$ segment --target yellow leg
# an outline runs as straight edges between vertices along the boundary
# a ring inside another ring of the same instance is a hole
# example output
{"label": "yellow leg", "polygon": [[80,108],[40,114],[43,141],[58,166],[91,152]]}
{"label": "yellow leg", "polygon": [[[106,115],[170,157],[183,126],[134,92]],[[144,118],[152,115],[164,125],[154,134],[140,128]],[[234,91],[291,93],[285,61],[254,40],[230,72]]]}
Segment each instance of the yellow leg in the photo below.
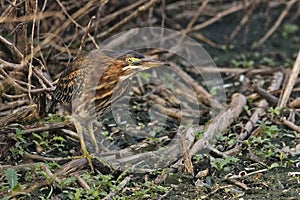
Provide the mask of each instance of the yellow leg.
{"label": "yellow leg", "polygon": [[78,122],[75,118],[74,120],[74,124],[77,131],[77,135],[78,134],[81,147],[83,154],[83,156],[87,159],[88,163],[90,166],[92,171],[94,171],[94,169],[92,163],[91,158],[88,151],[87,150],[84,142],[83,133],[82,126],[79,121]]}
{"label": "yellow leg", "polygon": [[96,153],[99,153],[99,148],[94,134],[93,127],[93,122],[91,121],[89,121],[87,125],[88,132],[92,141],[92,142],[95,147]]}

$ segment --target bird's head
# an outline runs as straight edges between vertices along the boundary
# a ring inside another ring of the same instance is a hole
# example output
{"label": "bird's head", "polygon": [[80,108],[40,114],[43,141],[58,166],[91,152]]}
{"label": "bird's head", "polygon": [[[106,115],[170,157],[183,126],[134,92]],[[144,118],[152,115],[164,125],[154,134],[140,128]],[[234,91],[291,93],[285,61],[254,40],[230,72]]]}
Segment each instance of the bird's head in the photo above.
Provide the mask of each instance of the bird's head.
{"label": "bird's head", "polygon": [[120,69],[124,79],[131,76],[137,73],[137,72],[152,68],[154,68],[162,66],[167,65],[166,63],[160,61],[147,58],[145,58],[145,56],[135,51],[129,51],[125,53],[122,53],[124,54],[118,56],[115,60],[115,64],[119,66],[122,69]]}

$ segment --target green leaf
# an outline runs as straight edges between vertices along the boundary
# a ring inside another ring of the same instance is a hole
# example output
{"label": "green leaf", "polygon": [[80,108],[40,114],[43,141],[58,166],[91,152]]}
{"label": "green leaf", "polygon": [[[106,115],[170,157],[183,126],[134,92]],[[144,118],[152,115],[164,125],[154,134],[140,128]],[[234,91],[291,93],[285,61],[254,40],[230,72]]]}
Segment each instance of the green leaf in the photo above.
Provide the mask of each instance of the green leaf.
{"label": "green leaf", "polygon": [[41,136],[35,133],[32,133],[33,136],[39,140],[42,141],[43,139]]}
{"label": "green leaf", "polygon": [[14,169],[7,169],[5,172],[5,176],[7,180],[11,190],[13,190],[18,183],[18,180],[16,172]]}
{"label": "green leaf", "polygon": [[274,168],[278,168],[280,166],[279,163],[272,163],[270,167],[269,168],[270,170]]}
{"label": "green leaf", "polygon": [[16,131],[16,132],[15,136],[17,140],[21,142],[25,142],[25,139],[23,138],[23,134],[22,130],[21,130],[17,128]]}
{"label": "green leaf", "polygon": [[54,136],[52,140],[57,141],[65,142],[65,139],[63,137],[59,136]]}

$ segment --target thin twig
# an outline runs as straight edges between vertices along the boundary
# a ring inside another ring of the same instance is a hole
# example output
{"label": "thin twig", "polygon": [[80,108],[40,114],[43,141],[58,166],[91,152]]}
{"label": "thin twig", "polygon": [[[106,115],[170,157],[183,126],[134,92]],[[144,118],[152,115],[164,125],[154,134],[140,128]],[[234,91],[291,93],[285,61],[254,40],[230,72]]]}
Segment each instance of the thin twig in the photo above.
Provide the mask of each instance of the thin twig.
{"label": "thin twig", "polygon": [[145,12],[147,10],[155,4],[162,0],[151,0],[150,2],[146,3],[146,4],[141,6],[128,16],[108,29],[108,30],[101,33],[96,36],[97,39],[100,39],[106,36],[112,32],[119,28],[133,19],[137,17],[138,17],[141,12]]}
{"label": "thin twig", "polygon": [[31,81],[33,70],[33,64],[32,66],[33,60],[33,52],[34,48],[33,44],[34,40],[34,36],[36,23],[36,18],[38,6],[38,2],[39,1],[35,0],[34,7],[34,16],[32,24],[31,33],[30,50],[31,48],[30,59],[28,73],[28,96],[30,100],[31,101],[32,101],[31,90]]}
{"label": "thin twig", "polygon": [[[91,19],[90,19],[88,24],[86,28],[85,27],[85,31],[83,35],[81,40],[81,44],[78,50],[76,57],[75,56],[74,60],[80,56],[83,49],[85,45],[85,41],[88,34],[89,36],[89,32],[91,27],[92,22],[95,18],[95,16],[92,16]],[[99,48],[98,44],[96,47]]]}
{"label": "thin twig", "polygon": [[84,36],[86,39],[87,34],[88,35],[90,39],[96,47],[98,49],[99,47],[93,36],[90,35],[89,30],[91,25],[91,21],[96,18],[94,16],[92,17],[89,23],[88,28],[86,28],[86,29],[76,22],[72,17],[73,16],[70,16],[68,12],[62,3],[58,0],[55,1],[59,4],[59,5],[63,11],[66,15],[74,24],[85,32]]}
{"label": "thin twig", "polygon": [[[206,27],[214,23],[222,18],[224,18],[223,17],[241,10],[244,9],[248,8],[253,3],[250,1],[244,1],[236,5],[232,6],[225,10],[221,12],[220,12],[215,16],[202,23],[195,26],[190,30],[194,31],[197,31]],[[259,3],[261,1],[259,0],[253,0],[257,3]]]}
{"label": "thin twig", "polygon": [[289,11],[291,8],[298,0],[291,0],[288,2],[287,3],[285,8],[280,15],[277,20],[267,33],[257,42],[253,43],[254,44],[250,47],[253,49],[254,49],[262,45],[275,31],[280,25],[283,20],[287,15],[289,12]]}
{"label": "thin twig", "polygon": [[285,107],[288,101],[292,91],[295,83],[299,74],[300,70],[300,50],[299,50],[292,72],[289,78],[288,82],[285,87],[282,91],[283,92],[280,98],[280,100],[278,104],[278,107],[282,108]]}

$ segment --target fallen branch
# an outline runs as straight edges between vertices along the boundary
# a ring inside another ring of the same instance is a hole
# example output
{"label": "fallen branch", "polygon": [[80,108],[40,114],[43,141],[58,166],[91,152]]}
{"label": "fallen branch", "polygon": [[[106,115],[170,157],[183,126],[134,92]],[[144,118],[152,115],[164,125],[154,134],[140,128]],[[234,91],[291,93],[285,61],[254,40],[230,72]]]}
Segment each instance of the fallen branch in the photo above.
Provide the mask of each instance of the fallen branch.
{"label": "fallen branch", "polygon": [[207,129],[201,138],[201,139],[196,142],[192,147],[189,152],[191,156],[197,153],[207,149],[206,147],[210,145],[214,138],[217,133],[221,133],[229,127],[239,116],[243,109],[246,104],[246,97],[241,94],[237,93],[232,96],[232,98],[231,103],[227,109],[219,114],[212,120]]}
{"label": "fallen branch", "polygon": [[295,83],[299,74],[300,70],[300,51],[299,49],[298,55],[296,59],[295,64],[294,64],[292,72],[288,80],[288,82],[284,88],[283,88],[281,97],[280,98],[278,105],[279,108],[284,108],[286,105],[289,99]]}

